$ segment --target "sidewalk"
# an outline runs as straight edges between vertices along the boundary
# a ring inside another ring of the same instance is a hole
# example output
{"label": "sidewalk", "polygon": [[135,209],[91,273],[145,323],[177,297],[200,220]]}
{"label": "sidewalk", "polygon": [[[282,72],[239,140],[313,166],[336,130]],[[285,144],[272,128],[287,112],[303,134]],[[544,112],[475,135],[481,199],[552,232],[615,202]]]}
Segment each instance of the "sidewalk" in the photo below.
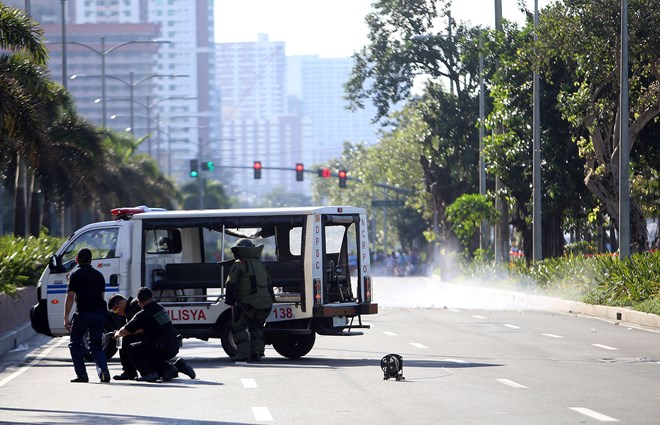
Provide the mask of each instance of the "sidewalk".
{"label": "sidewalk", "polygon": [[4,294],[0,294],[0,357],[11,350],[18,348],[21,344],[36,335],[36,332],[32,329],[29,316],[30,308],[37,302],[36,287],[24,287],[19,290],[15,297]]}
{"label": "sidewalk", "polygon": [[660,332],[660,316],[653,314],[641,312],[622,307],[615,307],[587,304],[582,302],[566,300],[543,296],[529,295],[520,293],[521,300],[530,305],[538,307],[541,310],[551,311],[561,313],[574,314],[598,318],[621,324],[641,327]]}

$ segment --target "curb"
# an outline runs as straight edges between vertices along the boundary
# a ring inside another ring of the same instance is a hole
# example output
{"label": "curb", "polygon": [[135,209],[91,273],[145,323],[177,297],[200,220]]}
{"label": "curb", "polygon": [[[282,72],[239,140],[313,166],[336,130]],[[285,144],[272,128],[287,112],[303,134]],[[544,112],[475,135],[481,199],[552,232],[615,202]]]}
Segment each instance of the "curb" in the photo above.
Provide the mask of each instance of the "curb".
{"label": "curb", "polygon": [[624,307],[616,307],[588,304],[581,302],[542,296],[521,294],[520,301],[544,310],[569,314],[577,314],[592,317],[600,318],[606,320],[656,329],[660,331],[660,316],[658,315],[632,310]]}
{"label": "curb", "polygon": [[6,332],[0,334],[0,357],[10,351],[19,347],[19,345],[38,334],[32,329],[30,321],[26,321],[18,325]]}

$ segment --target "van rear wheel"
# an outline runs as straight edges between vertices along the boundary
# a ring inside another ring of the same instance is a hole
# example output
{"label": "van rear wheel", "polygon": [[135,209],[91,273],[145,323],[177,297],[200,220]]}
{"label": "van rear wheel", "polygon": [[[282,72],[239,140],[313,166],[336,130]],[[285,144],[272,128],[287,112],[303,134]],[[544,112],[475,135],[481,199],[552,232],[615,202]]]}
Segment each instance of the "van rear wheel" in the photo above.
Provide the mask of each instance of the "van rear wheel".
{"label": "van rear wheel", "polygon": [[295,359],[302,357],[310,352],[314,345],[316,336],[315,332],[308,334],[295,334],[279,335],[273,338],[272,344],[274,349],[281,355],[288,358]]}
{"label": "van rear wheel", "polygon": [[225,352],[230,358],[234,358],[238,353],[238,349],[234,341],[232,332],[231,331],[230,321],[225,321],[221,328],[220,335],[221,343],[222,347]]}

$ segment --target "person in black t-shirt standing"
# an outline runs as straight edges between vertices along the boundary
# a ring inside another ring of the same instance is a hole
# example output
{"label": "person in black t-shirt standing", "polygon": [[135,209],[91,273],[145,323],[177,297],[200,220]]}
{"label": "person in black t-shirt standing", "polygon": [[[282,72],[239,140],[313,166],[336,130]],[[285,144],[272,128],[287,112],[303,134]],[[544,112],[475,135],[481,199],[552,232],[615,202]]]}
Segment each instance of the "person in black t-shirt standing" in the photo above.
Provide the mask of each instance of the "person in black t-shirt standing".
{"label": "person in black t-shirt standing", "polygon": [[144,336],[143,340],[129,344],[128,353],[130,359],[142,376],[135,379],[139,381],[156,382],[160,376],[165,381],[169,381],[178,375],[177,367],[167,362],[177,355],[179,350],[179,343],[175,329],[167,312],[154,298],[151,289],[142,286],[137,295],[138,302],[142,309],[125,325],[115,333],[114,337],[119,338],[129,335],[133,335],[142,333]]}
{"label": "person in black t-shirt standing", "polygon": [[[69,347],[75,370],[77,376],[70,382],[88,382],[89,380],[85,366],[83,340],[85,333],[89,331],[91,354],[96,364],[101,382],[110,382],[110,375],[108,369],[106,357],[102,347],[102,338],[106,316],[106,303],[104,299],[105,285],[105,279],[102,273],[92,267],[92,253],[88,248],[79,249],[76,260],[79,266],[69,275],[64,313],[64,326],[70,333],[70,340]],[[76,312],[71,320],[70,316],[74,300],[76,304]]]}

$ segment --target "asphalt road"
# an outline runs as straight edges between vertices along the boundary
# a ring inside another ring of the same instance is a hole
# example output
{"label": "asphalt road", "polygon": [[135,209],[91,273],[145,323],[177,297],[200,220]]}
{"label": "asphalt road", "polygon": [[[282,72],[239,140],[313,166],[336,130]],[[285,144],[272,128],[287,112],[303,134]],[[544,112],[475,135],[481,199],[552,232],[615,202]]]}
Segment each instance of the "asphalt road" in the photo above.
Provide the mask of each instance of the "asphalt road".
{"label": "asphalt road", "polygon": [[[440,283],[433,278],[378,278],[374,294],[381,307],[379,315],[364,318],[372,327],[359,337],[319,337],[310,355],[294,361],[281,358],[269,347],[265,363],[257,365],[234,365],[226,358],[218,340],[204,341],[186,340],[181,353],[195,368],[199,377],[194,381],[185,377],[166,383],[125,382],[69,384],[73,373],[65,338],[34,337],[27,346],[0,358],[0,412],[0,423],[81,424],[256,424],[341,424],[592,424],[614,422],[633,424],[660,424],[660,337],[656,332],[623,326],[596,319],[539,311],[526,306],[516,294]],[[403,381],[384,380],[379,360],[389,352],[403,356]],[[110,362],[111,373],[118,373],[121,368],[117,360]]]}

